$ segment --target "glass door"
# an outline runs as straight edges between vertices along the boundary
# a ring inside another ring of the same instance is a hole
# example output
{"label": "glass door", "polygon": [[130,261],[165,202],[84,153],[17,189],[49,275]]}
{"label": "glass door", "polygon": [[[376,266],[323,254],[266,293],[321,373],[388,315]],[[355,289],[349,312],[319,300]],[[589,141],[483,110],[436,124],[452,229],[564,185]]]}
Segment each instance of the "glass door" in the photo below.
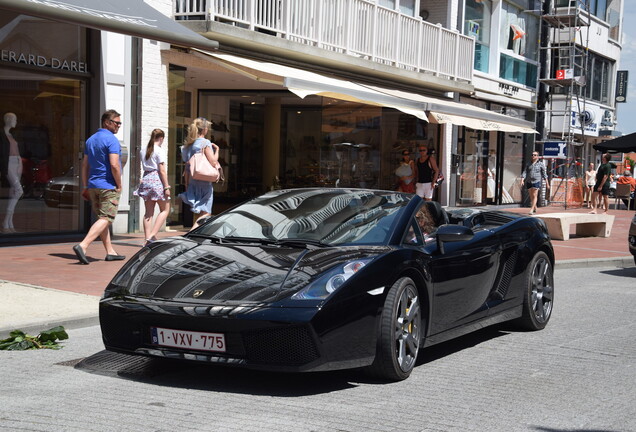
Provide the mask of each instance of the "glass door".
{"label": "glass door", "polygon": [[487,203],[488,191],[488,161],[489,147],[488,132],[470,129],[462,127],[460,130],[460,138],[458,143],[459,161],[459,180],[457,184],[457,205],[483,205]]}

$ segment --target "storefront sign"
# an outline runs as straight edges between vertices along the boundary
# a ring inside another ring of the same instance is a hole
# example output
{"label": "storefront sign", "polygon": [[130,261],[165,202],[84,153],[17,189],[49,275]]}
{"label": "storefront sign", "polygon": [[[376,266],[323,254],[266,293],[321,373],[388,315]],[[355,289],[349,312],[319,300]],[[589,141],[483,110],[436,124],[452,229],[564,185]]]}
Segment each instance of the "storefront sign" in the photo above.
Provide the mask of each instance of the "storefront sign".
{"label": "storefront sign", "polygon": [[567,156],[567,143],[560,141],[555,141],[553,142],[549,141],[544,143],[543,157],[548,158],[565,159]]}
{"label": "storefront sign", "polygon": [[49,57],[28,53],[23,53],[10,50],[0,50],[0,61],[21,64],[66,71],[88,73],[88,67],[87,63],[79,61],[61,59],[54,57]]}
{"label": "storefront sign", "polygon": [[514,96],[518,94],[520,90],[520,88],[509,84],[499,83],[499,90],[505,95],[510,96]]}
{"label": "storefront sign", "polygon": [[617,71],[617,80],[615,98],[615,103],[625,103],[627,94],[628,82],[628,73],[627,69],[622,71]]}
{"label": "storefront sign", "polygon": [[598,107],[589,107],[589,108],[580,113],[572,110],[571,126],[576,129],[584,129],[586,134],[589,134],[594,136],[598,136],[599,120],[600,116]]}

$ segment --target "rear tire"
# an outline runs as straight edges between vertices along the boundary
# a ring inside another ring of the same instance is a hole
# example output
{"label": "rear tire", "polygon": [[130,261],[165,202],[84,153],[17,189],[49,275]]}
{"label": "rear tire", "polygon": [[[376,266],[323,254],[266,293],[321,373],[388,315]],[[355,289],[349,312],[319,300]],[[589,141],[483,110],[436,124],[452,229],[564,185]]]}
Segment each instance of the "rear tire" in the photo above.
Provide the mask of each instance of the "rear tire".
{"label": "rear tire", "polygon": [[534,331],[543,329],[547,324],[551,316],[553,304],[554,288],[553,268],[551,262],[548,257],[544,252],[538,252],[533,258],[526,270],[525,279],[525,287],[523,307],[523,314],[519,321],[520,325],[525,329]]}
{"label": "rear tire", "polygon": [[414,282],[408,277],[399,278],[392,286],[385,301],[381,317],[377,346],[376,356],[374,362],[370,367],[372,374],[383,379],[394,381],[404,380],[409,377],[415,365],[421,341],[422,330],[421,325],[423,320],[418,291]]}

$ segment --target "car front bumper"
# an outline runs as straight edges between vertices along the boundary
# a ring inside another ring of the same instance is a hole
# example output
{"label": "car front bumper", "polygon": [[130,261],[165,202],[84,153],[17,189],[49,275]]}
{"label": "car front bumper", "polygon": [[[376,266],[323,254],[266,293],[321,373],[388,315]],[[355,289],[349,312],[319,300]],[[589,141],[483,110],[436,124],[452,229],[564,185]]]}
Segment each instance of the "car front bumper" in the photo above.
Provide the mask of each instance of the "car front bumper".
{"label": "car front bumper", "polygon": [[[100,322],[104,344],[107,349],[118,352],[229,365],[258,369],[298,372],[343,369],[367,366],[372,363],[375,355],[375,317],[369,315],[351,320],[333,320],[331,326],[325,324],[329,319],[321,315],[319,308],[284,308],[236,306],[208,306],[153,302],[147,303],[130,299],[111,299],[103,299],[100,304]],[[225,336],[226,351],[221,353],[160,346],[152,344],[151,327],[157,327],[188,331],[221,333]]]}

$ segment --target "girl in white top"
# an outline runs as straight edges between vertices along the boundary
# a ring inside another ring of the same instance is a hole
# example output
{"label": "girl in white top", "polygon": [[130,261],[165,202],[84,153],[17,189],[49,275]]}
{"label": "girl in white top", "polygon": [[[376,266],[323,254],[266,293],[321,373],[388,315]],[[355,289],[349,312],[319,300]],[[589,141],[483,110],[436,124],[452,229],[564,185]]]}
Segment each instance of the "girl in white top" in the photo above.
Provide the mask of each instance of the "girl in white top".
{"label": "girl in white top", "polygon": [[589,206],[592,198],[593,190],[595,185],[596,179],[596,175],[597,171],[594,168],[594,163],[590,163],[588,169],[585,174],[585,181],[586,181],[585,185],[584,204]]}
{"label": "girl in white top", "polygon": [[[162,146],[165,135],[161,129],[153,129],[149,143],[142,147],[140,154],[141,166],[143,173],[139,187],[133,193],[143,199],[145,204],[145,214],[143,220],[143,228],[146,241],[145,245],[156,241],[156,235],[162,227],[166,220],[170,210],[170,192],[171,188],[168,182],[166,164],[166,154]],[[153,223],[155,204],[158,205],[160,212]]]}

